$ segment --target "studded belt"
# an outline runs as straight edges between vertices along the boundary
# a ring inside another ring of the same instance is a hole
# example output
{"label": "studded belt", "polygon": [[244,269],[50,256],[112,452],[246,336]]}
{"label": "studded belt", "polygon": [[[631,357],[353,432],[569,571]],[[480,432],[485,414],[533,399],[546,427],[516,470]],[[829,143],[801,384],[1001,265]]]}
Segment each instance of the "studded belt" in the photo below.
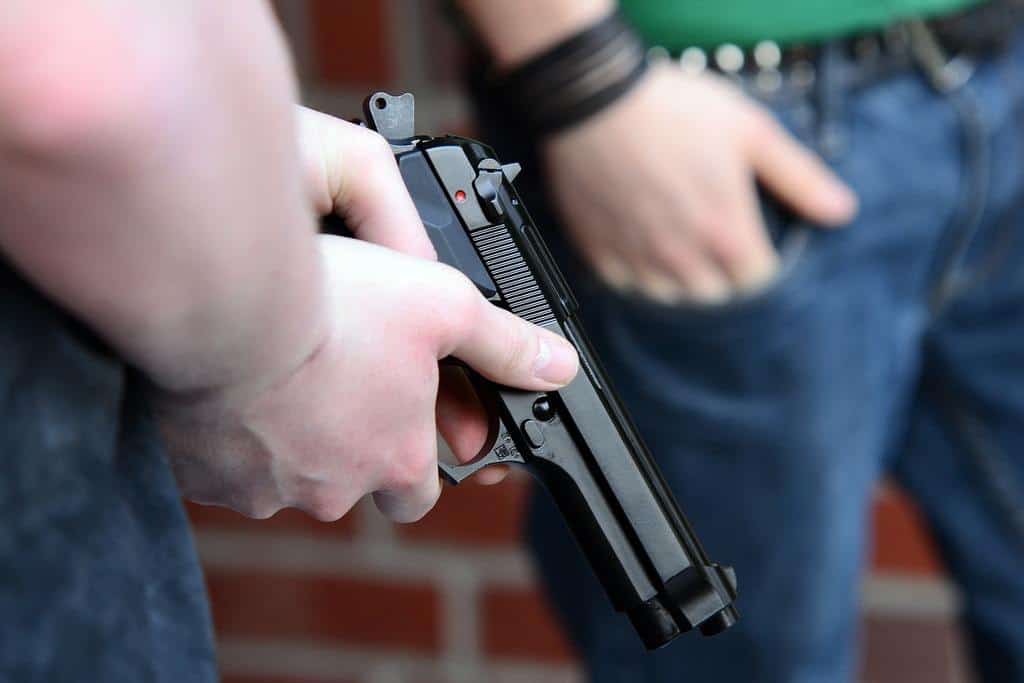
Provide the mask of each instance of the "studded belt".
{"label": "studded belt", "polygon": [[809,87],[815,80],[816,68],[823,50],[830,49],[846,54],[854,63],[868,67],[875,73],[922,66],[936,86],[943,90],[955,89],[969,78],[978,59],[997,54],[1005,48],[1024,25],[1024,0],[991,0],[964,11],[935,19],[900,21],[878,30],[820,43],[786,45],[767,40],[748,48],[726,43],[709,50],[698,47],[688,47],[675,54],[657,45],[650,49],[649,56],[653,61],[676,60],[684,71],[698,73],[708,70],[750,81],[757,89],[770,93],[789,83],[798,88]]}

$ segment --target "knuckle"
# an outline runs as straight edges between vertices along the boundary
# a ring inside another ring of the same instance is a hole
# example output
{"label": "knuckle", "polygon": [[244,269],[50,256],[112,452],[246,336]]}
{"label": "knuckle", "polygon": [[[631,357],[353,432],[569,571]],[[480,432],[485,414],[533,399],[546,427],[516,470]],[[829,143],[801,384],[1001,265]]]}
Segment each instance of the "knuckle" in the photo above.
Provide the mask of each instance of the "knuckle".
{"label": "knuckle", "polygon": [[345,515],[349,510],[351,506],[331,495],[320,493],[315,493],[301,507],[302,510],[319,521],[324,522],[332,522],[336,521]]}
{"label": "knuckle", "polygon": [[393,156],[390,145],[386,139],[379,133],[371,129],[363,127],[357,127],[356,129],[361,137],[361,142],[367,156],[376,159],[386,159],[391,160]]}
{"label": "knuckle", "polygon": [[724,259],[729,260],[735,259],[742,256],[748,249],[750,241],[746,239],[735,230],[727,229],[721,229],[713,233],[708,234],[706,237],[714,252]]}
{"label": "knuckle", "polygon": [[416,438],[412,446],[402,451],[392,464],[390,470],[385,488],[390,491],[400,494],[413,490],[421,483],[434,474],[436,468],[435,439],[431,434],[429,446],[425,443],[422,437]]}
{"label": "knuckle", "polygon": [[730,228],[729,221],[724,211],[720,210],[705,209],[698,212],[691,218],[690,226],[696,236],[705,241],[714,241],[720,238],[721,236],[730,232]]}
{"label": "knuckle", "polygon": [[369,190],[379,194],[375,195],[381,197],[404,188],[400,185],[401,180],[394,165],[393,157],[389,147],[382,150],[374,148],[368,156],[367,160],[359,172],[364,177],[362,181]]}
{"label": "knuckle", "polygon": [[463,337],[476,327],[479,322],[481,311],[478,291],[472,283],[459,271],[441,263],[438,267],[441,276],[438,281],[440,292],[439,301],[443,302],[439,317],[454,333],[458,337]]}
{"label": "knuckle", "polygon": [[535,335],[529,333],[524,325],[519,325],[508,337],[504,351],[503,368],[508,374],[513,374],[528,366],[536,354],[536,342]]}
{"label": "knuckle", "polygon": [[390,145],[384,137],[375,131],[364,128],[356,128],[357,136],[357,144],[353,145],[352,157],[355,163],[353,171],[366,182],[378,181],[383,172],[389,169],[394,163],[394,158]]}
{"label": "knuckle", "polygon": [[392,168],[394,160],[389,143],[376,131],[352,125],[352,138],[346,138],[344,161],[328,172],[328,183],[336,203],[346,206],[353,202],[365,201],[363,197],[389,191],[394,183]]}
{"label": "knuckle", "polygon": [[245,501],[231,506],[238,512],[243,515],[252,519],[261,520],[266,520],[273,516],[283,508],[280,505],[253,501]]}

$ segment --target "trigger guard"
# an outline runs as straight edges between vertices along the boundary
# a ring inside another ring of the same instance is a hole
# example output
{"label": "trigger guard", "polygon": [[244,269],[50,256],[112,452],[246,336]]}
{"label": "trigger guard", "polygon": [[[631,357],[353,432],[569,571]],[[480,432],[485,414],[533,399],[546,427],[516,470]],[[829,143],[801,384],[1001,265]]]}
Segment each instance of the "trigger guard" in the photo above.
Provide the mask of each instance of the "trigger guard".
{"label": "trigger guard", "polygon": [[453,465],[439,461],[438,466],[441,477],[451,484],[456,485],[483,469],[492,465],[516,463],[525,465],[525,460],[506,429],[502,425],[494,444],[488,452],[463,465]]}

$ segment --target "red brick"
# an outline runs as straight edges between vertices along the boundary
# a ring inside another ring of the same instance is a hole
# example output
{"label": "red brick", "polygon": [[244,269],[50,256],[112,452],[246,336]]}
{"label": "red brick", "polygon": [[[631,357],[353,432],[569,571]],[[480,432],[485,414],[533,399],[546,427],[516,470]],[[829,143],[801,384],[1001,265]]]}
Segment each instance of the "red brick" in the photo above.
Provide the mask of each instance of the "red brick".
{"label": "red brick", "polygon": [[575,656],[569,642],[563,634],[544,598],[536,590],[492,587],[483,592],[481,599],[482,623],[482,645],[486,654],[493,657],[565,663],[574,660]]}
{"label": "red brick", "polygon": [[965,680],[962,634],[956,624],[948,619],[897,618],[891,617],[869,617],[863,623],[863,649],[860,680],[882,683],[899,683],[921,681],[932,683],[953,683]]}
{"label": "red brick", "polygon": [[354,509],[341,519],[331,523],[321,522],[296,509],[282,510],[269,519],[257,520],[249,518],[226,508],[188,503],[186,508],[193,525],[198,528],[217,528],[256,532],[289,532],[303,534],[326,535],[347,538],[355,534],[357,528],[359,511]]}
{"label": "red brick", "polygon": [[934,544],[917,510],[908,498],[894,489],[886,488],[876,501],[874,512],[874,544],[871,566],[874,570],[923,575],[934,575],[942,573],[943,569]]}
{"label": "red brick", "polygon": [[422,583],[400,583],[368,579],[298,576],[252,572],[209,571],[207,579],[214,620],[218,633],[233,636],[298,638],[386,647],[395,647],[422,652],[437,652],[441,641],[441,602],[434,588]]}
{"label": "red brick", "polygon": [[490,547],[515,544],[519,541],[521,522],[530,483],[524,476],[511,476],[502,483],[491,486],[482,486],[470,480],[456,487],[446,486],[438,503],[422,520],[414,524],[395,526],[400,537],[410,540],[473,545]]}
{"label": "red brick", "polygon": [[387,86],[393,80],[394,66],[392,56],[393,43],[390,33],[387,9],[388,3],[350,0],[313,0],[309,5],[313,57],[318,77],[328,84],[365,86],[375,88]]}

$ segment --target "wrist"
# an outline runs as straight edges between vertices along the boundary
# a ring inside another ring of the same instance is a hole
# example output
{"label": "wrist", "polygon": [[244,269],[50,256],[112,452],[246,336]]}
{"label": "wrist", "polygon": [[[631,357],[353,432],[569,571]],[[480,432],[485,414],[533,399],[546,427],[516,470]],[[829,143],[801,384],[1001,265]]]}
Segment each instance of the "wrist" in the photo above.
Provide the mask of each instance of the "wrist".
{"label": "wrist", "polygon": [[193,363],[205,368],[184,382],[158,375],[149,374],[150,390],[159,408],[195,416],[220,414],[225,411],[244,411],[244,407],[273,387],[281,384],[309,362],[326,342],[330,334],[325,270],[318,253],[310,273],[300,279],[304,286],[296,288],[295,293],[276,302],[259,323],[246,327],[246,333],[235,336],[229,344],[213,353],[197,356]]}
{"label": "wrist", "polygon": [[536,137],[543,138],[581,124],[619,100],[634,88],[647,71],[646,49],[640,38],[617,11],[613,11],[516,67],[497,76],[492,85],[508,110],[512,111]]}

